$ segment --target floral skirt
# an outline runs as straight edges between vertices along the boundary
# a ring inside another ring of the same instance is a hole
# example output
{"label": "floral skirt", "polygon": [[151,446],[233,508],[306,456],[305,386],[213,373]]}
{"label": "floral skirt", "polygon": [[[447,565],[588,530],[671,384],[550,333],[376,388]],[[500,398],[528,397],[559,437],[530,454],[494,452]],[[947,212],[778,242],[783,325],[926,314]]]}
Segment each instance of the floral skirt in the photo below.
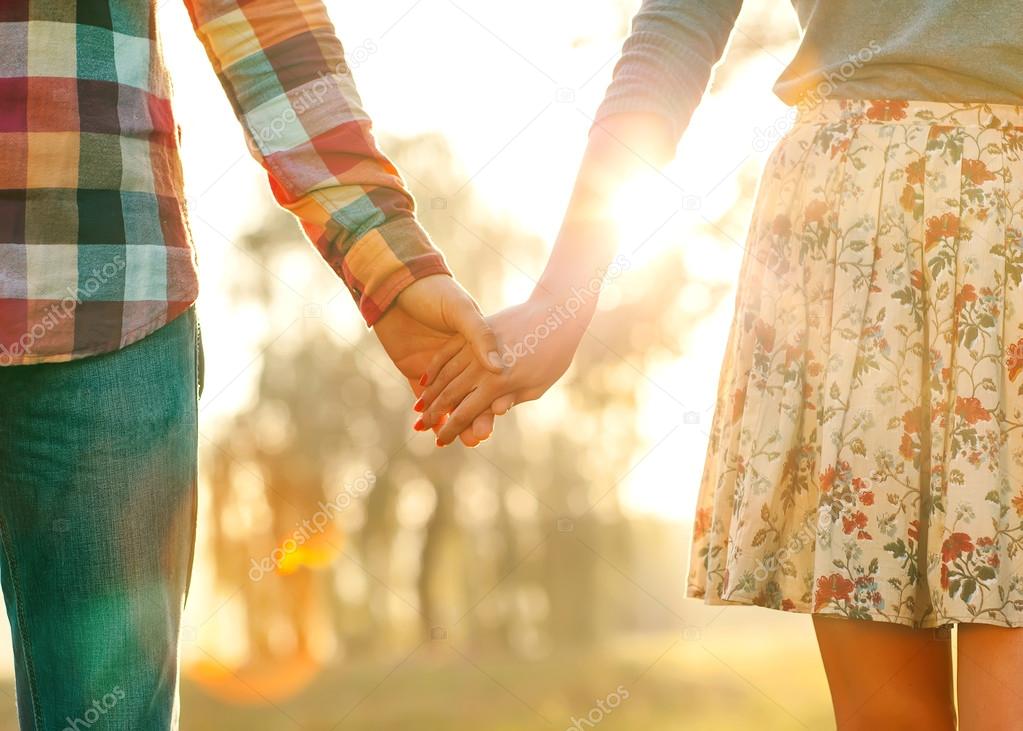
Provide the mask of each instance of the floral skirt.
{"label": "floral skirt", "polygon": [[800,111],[771,154],[763,174],[743,259],[697,507],[687,593],[711,604],[750,604],[784,610],[929,627],[960,622],[1023,626],[1023,106],[883,100],[830,100]]}

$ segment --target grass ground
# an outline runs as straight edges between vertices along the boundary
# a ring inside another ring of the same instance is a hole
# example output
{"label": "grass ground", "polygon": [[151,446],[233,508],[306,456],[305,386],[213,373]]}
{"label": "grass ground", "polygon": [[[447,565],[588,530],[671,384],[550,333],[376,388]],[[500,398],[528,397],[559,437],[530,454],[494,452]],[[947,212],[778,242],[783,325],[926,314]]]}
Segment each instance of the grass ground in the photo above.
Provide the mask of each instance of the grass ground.
{"label": "grass ground", "polygon": [[[212,684],[209,672],[190,672],[182,687],[182,731],[466,731],[531,731],[599,728],[604,731],[723,731],[754,728],[760,731],[833,729],[826,685],[808,622],[793,617],[775,621],[776,612],[765,627],[753,627],[747,622],[729,626],[729,616],[715,621],[711,628],[680,634],[619,638],[588,650],[557,654],[530,661],[475,654],[446,639],[407,649],[388,661],[322,668],[306,684],[273,693],[251,679],[243,682],[232,676]],[[10,686],[0,693],[0,731],[16,731]]]}
{"label": "grass ground", "polygon": [[193,686],[185,690],[185,731],[222,731],[238,729],[333,731],[479,731],[513,731],[592,728],[585,720],[606,731],[720,731],[755,727],[760,731],[833,728],[826,687],[813,647],[785,644],[782,635],[756,642],[752,636],[725,642],[669,636],[624,639],[587,652],[561,654],[533,662],[476,656],[444,643],[424,646],[407,659],[324,673],[300,695],[281,703],[228,707]]}

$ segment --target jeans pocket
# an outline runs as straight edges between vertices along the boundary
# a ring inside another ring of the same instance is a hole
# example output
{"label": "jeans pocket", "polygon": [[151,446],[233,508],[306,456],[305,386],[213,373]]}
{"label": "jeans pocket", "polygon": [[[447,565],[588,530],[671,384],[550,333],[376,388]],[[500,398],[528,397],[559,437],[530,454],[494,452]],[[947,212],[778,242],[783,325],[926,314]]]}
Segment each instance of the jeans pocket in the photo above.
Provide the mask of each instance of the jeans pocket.
{"label": "jeans pocket", "polygon": [[196,371],[196,394],[197,400],[201,398],[204,388],[205,362],[203,342],[202,341],[201,327],[193,308],[193,316],[195,323],[195,349]]}

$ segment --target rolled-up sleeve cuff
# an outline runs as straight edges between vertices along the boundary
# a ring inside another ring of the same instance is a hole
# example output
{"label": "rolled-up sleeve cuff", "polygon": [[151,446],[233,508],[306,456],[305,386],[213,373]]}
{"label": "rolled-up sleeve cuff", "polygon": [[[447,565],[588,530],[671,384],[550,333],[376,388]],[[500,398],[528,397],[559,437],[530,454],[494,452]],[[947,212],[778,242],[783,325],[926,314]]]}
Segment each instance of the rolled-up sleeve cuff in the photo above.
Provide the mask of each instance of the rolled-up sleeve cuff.
{"label": "rolled-up sleeve cuff", "polygon": [[418,279],[439,274],[452,275],[442,254],[432,243],[427,233],[413,217],[402,217],[390,221],[369,231],[357,240],[348,251],[341,268],[341,276],[369,327],[375,324],[404,289]]}

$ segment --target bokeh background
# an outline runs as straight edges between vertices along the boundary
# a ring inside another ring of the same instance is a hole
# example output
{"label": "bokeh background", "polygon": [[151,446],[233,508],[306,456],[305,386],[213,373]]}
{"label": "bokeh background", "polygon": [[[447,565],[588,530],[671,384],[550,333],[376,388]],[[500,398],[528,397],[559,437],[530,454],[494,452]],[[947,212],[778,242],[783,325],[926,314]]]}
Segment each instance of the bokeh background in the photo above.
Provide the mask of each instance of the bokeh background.
{"label": "bokeh background", "polygon": [[[183,631],[183,729],[190,731],[553,729],[833,729],[827,690],[809,619],[756,608],[714,608],[684,597],[688,543],[737,273],[758,175],[790,115],[770,89],[799,40],[794,14],[786,0],[746,3],[727,55],[670,168],[625,184],[615,211],[627,272],[607,283],[598,314],[570,373],[542,402],[520,406],[479,449],[434,449],[431,436],[414,433],[410,392],[361,320],[343,288],[286,214],[273,205],[263,171],[249,158],[238,126],[179,1],[160,2],[161,33],[172,72],[203,285],[199,308],[207,356],[206,391],[201,403],[201,509],[195,573]],[[639,0],[372,0],[326,1],[384,150],[394,159],[417,197],[422,219],[460,277],[488,312],[521,300],[531,289],[555,235],[591,123]],[[10,679],[0,692],[0,729],[16,729]]]}

